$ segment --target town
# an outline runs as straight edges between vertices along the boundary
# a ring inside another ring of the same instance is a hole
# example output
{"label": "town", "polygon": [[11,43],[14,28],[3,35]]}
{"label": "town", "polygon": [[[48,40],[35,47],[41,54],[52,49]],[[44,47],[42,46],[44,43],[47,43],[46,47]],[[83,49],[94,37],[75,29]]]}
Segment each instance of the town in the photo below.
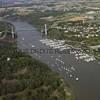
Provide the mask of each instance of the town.
{"label": "town", "polygon": [[100,39],[100,0],[42,0],[0,0],[0,100],[99,100],[100,98]]}

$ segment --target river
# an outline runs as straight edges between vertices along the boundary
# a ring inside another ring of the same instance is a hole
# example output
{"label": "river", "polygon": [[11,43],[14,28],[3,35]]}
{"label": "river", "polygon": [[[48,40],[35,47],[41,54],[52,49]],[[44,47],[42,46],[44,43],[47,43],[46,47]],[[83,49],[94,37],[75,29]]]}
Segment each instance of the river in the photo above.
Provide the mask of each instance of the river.
{"label": "river", "polygon": [[[43,62],[49,65],[51,69],[52,69],[60,73],[65,79],[65,80],[69,81],[75,94],[75,100],[99,100],[100,98],[100,63],[99,65],[97,61],[90,62],[86,62],[82,60],[76,60],[74,56],[75,55],[69,54],[54,54],[56,53],[50,54],[35,54],[29,53],[31,56],[42,61]],[[32,45],[36,48],[39,49],[43,48],[45,49],[49,49],[51,48],[41,43],[40,41],[42,38],[41,33],[37,31],[34,27],[26,22],[16,21],[14,22],[11,23],[15,26],[15,27],[18,37],[17,42],[18,48],[22,50],[25,49],[31,50],[33,48]],[[59,59],[63,61],[64,63],[57,61],[57,59]],[[65,67],[70,70],[68,71],[67,71],[63,68]],[[75,69],[70,69],[73,68]],[[80,80],[75,80],[78,79]]]}

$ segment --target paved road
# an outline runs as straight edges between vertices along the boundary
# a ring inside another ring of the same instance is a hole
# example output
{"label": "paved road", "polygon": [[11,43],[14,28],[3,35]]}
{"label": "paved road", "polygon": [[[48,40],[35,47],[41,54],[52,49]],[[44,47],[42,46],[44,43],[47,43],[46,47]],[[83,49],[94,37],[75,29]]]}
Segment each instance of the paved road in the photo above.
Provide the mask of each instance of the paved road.
{"label": "paved road", "polygon": [[[65,79],[65,80],[69,81],[75,93],[76,97],[76,99],[74,100],[99,100],[100,98],[100,63],[99,65],[96,61],[90,62],[88,63],[81,60],[76,60],[74,56],[75,55],[67,54],[55,54],[57,53],[50,54],[46,54],[48,53],[42,54],[36,53],[34,54],[30,53],[30,55],[38,59],[47,64],[54,70],[60,73]],[[17,42],[18,44],[18,48],[23,49],[21,50],[26,49],[30,50],[34,48],[40,49],[42,48],[46,49],[50,49],[51,48],[41,43],[40,41],[42,38],[41,33],[40,33],[32,26],[25,22],[12,22],[15,26],[17,33],[18,37]]]}

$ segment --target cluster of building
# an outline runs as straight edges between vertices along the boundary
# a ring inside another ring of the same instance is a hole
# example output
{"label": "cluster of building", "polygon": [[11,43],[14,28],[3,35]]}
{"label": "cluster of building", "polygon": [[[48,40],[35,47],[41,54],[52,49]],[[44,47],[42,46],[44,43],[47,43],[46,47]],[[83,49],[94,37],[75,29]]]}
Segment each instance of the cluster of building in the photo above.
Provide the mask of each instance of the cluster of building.
{"label": "cluster of building", "polygon": [[55,0],[55,2],[51,0],[47,1],[48,0],[43,0],[41,3],[41,0],[35,0],[38,1],[33,4],[36,4],[31,7],[39,10],[42,11],[55,11],[70,12],[79,12],[92,10],[95,11],[99,11],[100,9],[99,7],[93,7],[86,5],[88,6],[85,6],[79,2],[74,2],[66,1],[68,2],[64,1],[58,0],[60,1],[57,0],[57,3]]}
{"label": "cluster of building", "polygon": [[87,27],[85,26],[77,26],[79,25],[75,26],[68,26],[66,31],[65,29],[65,32],[70,32],[77,33],[73,36],[80,37],[84,37],[88,38],[91,37],[98,37],[100,32],[100,26],[96,26],[94,23],[94,26],[88,25]]}
{"label": "cluster of building", "polygon": [[56,28],[64,31],[64,33],[70,33],[71,36],[73,32],[73,36],[78,37],[87,37],[85,38],[94,37],[98,37],[100,34],[100,25],[99,25],[95,23],[94,24],[84,23],[79,24],[76,22],[77,23],[69,22],[65,24],[62,26],[58,26],[54,28]]}

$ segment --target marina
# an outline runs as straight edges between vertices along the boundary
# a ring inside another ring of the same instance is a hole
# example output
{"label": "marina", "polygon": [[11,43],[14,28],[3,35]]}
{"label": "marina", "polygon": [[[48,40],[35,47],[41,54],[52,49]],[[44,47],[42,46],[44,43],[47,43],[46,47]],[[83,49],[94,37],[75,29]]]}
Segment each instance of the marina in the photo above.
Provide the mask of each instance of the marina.
{"label": "marina", "polygon": [[[84,53],[83,50],[76,49],[66,44],[66,50],[70,51],[69,53],[61,54],[54,54],[56,53],[46,54],[47,53],[42,54],[38,53],[30,54],[32,57],[38,59],[44,63],[45,63],[53,70],[61,74],[61,76],[66,80],[64,81],[69,82],[75,94],[75,100],[99,100],[100,96],[99,94],[100,92],[100,77],[99,79],[100,73],[100,65],[95,58],[91,55]],[[61,46],[65,46],[65,41],[56,40],[44,39],[41,37],[40,32],[36,31],[36,30],[34,27],[27,23],[23,22],[12,22],[14,25],[15,26],[18,37],[17,42],[18,48],[23,50],[24,49],[29,48],[27,49],[31,49],[33,44],[35,46],[34,48],[42,49],[40,48],[49,49],[53,49],[54,46],[57,46],[58,44],[59,48],[59,50],[63,48],[65,48]],[[50,40],[50,43],[54,43],[52,44],[47,46],[46,43],[48,44],[49,42]],[[63,44],[61,45],[59,46],[59,44]],[[27,28],[28,31],[26,31]],[[53,47],[50,47],[52,46],[53,44]],[[79,58],[80,56],[81,58],[81,59]],[[22,30],[24,31],[19,31]],[[23,39],[24,36],[24,41]],[[65,51],[64,49],[63,51]],[[25,32],[24,30],[25,29]]]}
{"label": "marina", "polygon": [[94,56],[91,56],[85,53],[81,50],[74,50],[74,52],[72,46],[70,46],[64,43],[66,42],[62,40],[52,40],[48,39],[44,39],[39,41],[44,44],[45,44],[45,45],[53,48],[54,49],[59,49],[60,51],[69,50],[70,50],[70,54],[73,54],[77,60],[83,60],[87,62],[94,61],[96,60]]}

